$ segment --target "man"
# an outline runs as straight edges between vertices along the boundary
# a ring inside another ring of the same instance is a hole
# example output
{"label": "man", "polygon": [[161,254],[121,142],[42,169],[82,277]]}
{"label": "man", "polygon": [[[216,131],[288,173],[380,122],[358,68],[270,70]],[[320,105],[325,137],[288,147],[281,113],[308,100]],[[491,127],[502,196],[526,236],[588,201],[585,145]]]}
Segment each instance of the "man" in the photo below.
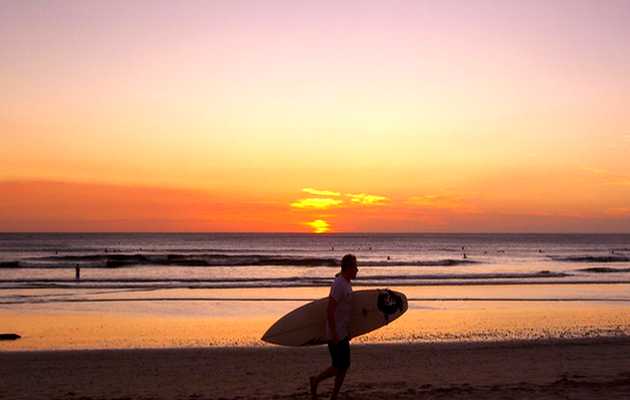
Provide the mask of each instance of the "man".
{"label": "man", "polygon": [[356,257],[349,253],[341,259],[341,272],[336,275],[331,287],[327,309],[327,321],[326,332],[328,340],[328,347],[332,362],[331,366],[318,375],[310,378],[310,387],[313,400],[317,398],[317,387],[320,382],[331,377],[335,377],[334,388],[330,400],[336,399],[350,364],[349,326],[352,310],[352,293],[351,280],[356,278],[358,270]]}

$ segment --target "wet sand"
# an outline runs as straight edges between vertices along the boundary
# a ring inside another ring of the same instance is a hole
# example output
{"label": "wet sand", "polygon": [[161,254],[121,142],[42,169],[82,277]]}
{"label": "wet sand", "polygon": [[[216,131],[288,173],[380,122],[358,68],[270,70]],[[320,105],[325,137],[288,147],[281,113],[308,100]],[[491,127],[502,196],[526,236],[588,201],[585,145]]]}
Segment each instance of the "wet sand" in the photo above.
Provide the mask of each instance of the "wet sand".
{"label": "wet sand", "polygon": [[[433,344],[374,344],[353,346],[353,361],[341,399],[630,399],[630,337],[610,339],[584,339],[580,340]],[[329,363],[326,348],[233,347],[228,348],[112,350],[9,352],[0,353],[0,398],[16,399],[308,399],[306,379]],[[321,383],[321,398],[327,398],[333,381]]]}
{"label": "wet sand", "polygon": [[[43,289],[36,295],[26,290],[8,292],[6,298],[15,299],[16,303],[0,305],[0,323],[4,332],[14,332],[23,336],[20,340],[0,343],[0,351],[128,349],[149,348],[258,347],[266,345],[259,340],[270,325],[283,315],[310,300],[326,296],[326,288],[288,288],[273,291],[274,301],[264,289],[216,290],[189,289],[126,291],[97,290]],[[500,286],[403,288],[409,299],[409,312],[388,326],[356,339],[357,344],[405,343],[470,342],[585,338],[630,336],[630,285],[588,285],[570,286],[531,285],[525,288]]]}
{"label": "wet sand", "polygon": [[[326,348],[281,348],[261,343],[259,338],[269,325],[282,315],[309,300],[325,295],[323,288],[296,288],[274,291],[274,301],[262,290],[185,290],[123,291],[97,290],[75,291],[47,289],[34,299],[28,290],[6,294],[14,303],[0,305],[0,323],[4,331],[23,335],[18,341],[0,342],[0,399],[144,400],[177,399],[308,399],[307,377],[321,371],[329,362]],[[353,341],[353,365],[343,389],[343,399],[630,399],[630,314],[627,286],[592,285],[513,287],[406,288],[411,308],[400,320]],[[327,398],[333,383],[329,381],[321,385],[321,399]]]}

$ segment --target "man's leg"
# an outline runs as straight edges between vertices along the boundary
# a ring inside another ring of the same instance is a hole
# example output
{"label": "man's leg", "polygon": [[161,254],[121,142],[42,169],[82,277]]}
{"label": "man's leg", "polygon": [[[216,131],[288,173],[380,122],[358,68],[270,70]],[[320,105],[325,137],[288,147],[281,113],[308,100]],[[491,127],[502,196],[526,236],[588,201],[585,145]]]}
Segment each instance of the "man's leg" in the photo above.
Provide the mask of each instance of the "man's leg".
{"label": "man's leg", "polygon": [[333,391],[331,396],[331,400],[336,400],[342,385],[351,361],[350,358],[350,349],[349,340],[346,338],[338,343],[337,349],[337,372],[335,376],[335,382]]}
{"label": "man's leg", "polygon": [[344,380],[347,370],[348,369],[339,369],[336,374],[335,377],[335,381],[333,391],[331,395],[331,400],[336,400],[339,392]]}
{"label": "man's leg", "polygon": [[312,399],[317,399],[317,387],[320,382],[326,379],[337,375],[337,369],[332,366],[324,370],[320,375],[310,377],[309,382],[310,380],[310,386]]}

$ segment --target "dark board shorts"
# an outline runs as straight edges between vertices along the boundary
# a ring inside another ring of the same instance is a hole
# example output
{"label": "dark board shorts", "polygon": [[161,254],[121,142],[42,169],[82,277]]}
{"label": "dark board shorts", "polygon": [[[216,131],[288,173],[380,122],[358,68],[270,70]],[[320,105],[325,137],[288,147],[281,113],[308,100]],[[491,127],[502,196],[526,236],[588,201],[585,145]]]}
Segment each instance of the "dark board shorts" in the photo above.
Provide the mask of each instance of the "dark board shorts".
{"label": "dark board shorts", "polygon": [[349,339],[345,337],[336,344],[329,342],[328,347],[332,362],[333,367],[337,369],[348,369],[350,365],[350,352]]}

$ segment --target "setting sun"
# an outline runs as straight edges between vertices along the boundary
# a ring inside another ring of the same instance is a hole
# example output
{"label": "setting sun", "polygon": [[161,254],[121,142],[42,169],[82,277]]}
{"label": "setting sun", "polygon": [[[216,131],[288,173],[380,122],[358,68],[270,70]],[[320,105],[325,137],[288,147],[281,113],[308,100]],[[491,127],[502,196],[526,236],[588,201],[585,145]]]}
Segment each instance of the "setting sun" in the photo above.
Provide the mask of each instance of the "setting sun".
{"label": "setting sun", "polygon": [[320,219],[319,219],[312,221],[305,223],[312,228],[314,234],[315,233],[325,233],[329,231],[330,227],[329,223],[324,220]]}

